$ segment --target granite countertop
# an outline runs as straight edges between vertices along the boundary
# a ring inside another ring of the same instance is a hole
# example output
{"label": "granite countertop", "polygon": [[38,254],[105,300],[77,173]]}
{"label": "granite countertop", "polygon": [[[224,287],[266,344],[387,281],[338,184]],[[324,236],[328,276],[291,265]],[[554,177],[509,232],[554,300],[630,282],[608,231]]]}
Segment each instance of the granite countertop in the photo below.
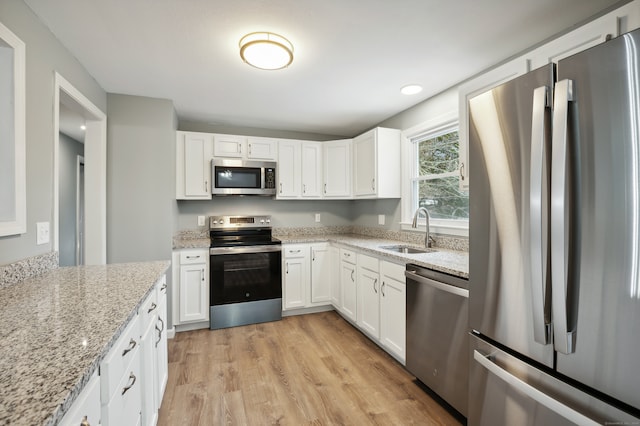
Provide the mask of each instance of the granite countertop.
{"label": "granite countertop", "polygon": [[157,281],[170,266],[168,261],[59,268],[0,290],[0,320],[2,324],[0,335],[0,424],[51,425],[59,421],[88,381]]}
{"label": "granite countertop", "polygon": [[[435,247],[435,251],[430,253],[408,254],[403,254],[381,249],[380,246],[389,245],[404,245],[416,247],[421,247],[418,245],[391,239],[372,237],[359,234],[302,234],[293,236],[276,236],[285,244],[324,242],[330,242],[357,249],[387,258],[392,261],[403,263],[413,263],[431,269],[468,279],[468,252]],[[174,250],[197,248],[207,248],[211,245],[208,237],[188,234],[174,237],[173,242]]]}
{"label": "granite countertop", "polygon": [[285,244],[324,242],[330,242],[353,248],[400,263],[413,263],[434,270],[468,279],[468,272],[469,268],[467,252],[451,250],[435,247],[435,251],[428,253],[404,254],[382,249],[379,246],[392,245],[399,245],[423,248],[418,245],[395,240],[364,236],[357,234],[349,235],[307,235],[292,237],[277,237]]}

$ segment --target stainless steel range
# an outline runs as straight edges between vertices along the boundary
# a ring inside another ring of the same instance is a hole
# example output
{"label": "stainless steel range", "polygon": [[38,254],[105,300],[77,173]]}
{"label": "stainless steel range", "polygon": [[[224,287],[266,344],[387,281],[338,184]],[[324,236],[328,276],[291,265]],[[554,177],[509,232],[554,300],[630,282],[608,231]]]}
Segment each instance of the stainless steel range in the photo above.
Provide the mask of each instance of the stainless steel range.
{"label": "stainless steel range", "polygon": [[271,216],[211,216],[210,221],[210,329],[217,329],[263,322],[280,320],[282,312],[281,256],[281,242],[272,237]]}

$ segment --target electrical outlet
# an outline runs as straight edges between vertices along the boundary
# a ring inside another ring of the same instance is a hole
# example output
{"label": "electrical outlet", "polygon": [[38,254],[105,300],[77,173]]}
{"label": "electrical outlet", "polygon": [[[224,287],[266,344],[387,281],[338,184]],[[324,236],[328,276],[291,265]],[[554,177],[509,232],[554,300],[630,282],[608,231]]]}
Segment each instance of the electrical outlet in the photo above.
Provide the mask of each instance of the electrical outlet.
{"label": "electrical outlet", "polygon": [[317,223],[321,222],[321,215],[320,213],[316,213],[315,216],[315,222]]}
{"label": "electrical outlet", "polygon": [[37,245],[41,245],[44,244],[49,243],[49,222],[37,222],[36,225],[36,232],[37,230],[36,238],[37,242],[36,240]]}
{"label": "electrical outlet", "polygon": [[197,220],[198,226],[205,226],[205,216],[198,215]]}
{"label": "electrical outlet", "polygon": [[378,224],[381,225],[385,225],[385,215],[381,214],[379,215],[378,216]]}

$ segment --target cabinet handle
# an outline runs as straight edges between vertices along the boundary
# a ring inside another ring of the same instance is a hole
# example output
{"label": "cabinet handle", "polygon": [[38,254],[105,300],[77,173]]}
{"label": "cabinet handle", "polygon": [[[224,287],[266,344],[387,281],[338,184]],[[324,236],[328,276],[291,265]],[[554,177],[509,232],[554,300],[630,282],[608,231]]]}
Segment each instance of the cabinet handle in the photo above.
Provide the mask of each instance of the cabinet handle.
{"label": "cabinet handle", "polygon": [[205,180],[204,183],[205,189],[205,193],[209,192],[208,191],[208,181]]}
{"label": "cabinet handle", "polygon": [[312,249],[312,261],[315,261],[315,250]]}
{"label": "cabinet handle", "polygon": [[91,426],[86,415],[85,416],[84,415],[80,424],[80,426]]}
{"label": "cabinet handle", "polygon": [[285,262],[285,273],[288,274],[288,262]]}
{"label": "cabinet handle", "polygon": [[377,293],[378,292],[376,286],[378,279],[376,279],[378,278],[374,279],[373,286],[374,291],[377,295]]}
{"label": "cabinet handle", "polygon": [[324,186],[324,192],[326,195],[327,191],[327,183],[325,183]]}
{"label": "cabinet handle", "polygon": [[160,289],[160,291],[164,292],[165,290],[166,292],[167,284],[165,283],[164,282]]}
{"label": "cabinet handle", "polygon": [[465,167],[464,162],[461,162],[459,168],[459,174],[462,181],[466,180],[465,179]]}
{"label": "cabinet handle", "polygon": [[205,279],[205,271],[203,267],[202,272],[202,279],[201,279],[204,283]]}
{"label": "cabinet handle", "polygon": [[386,296],[384,292],[384,288],[386,284],[383,280],[381,288],[381,293],[383,297],[387,297]]}
{"label": "cabinet handle", "polygon": [[250,144],[248,144],[248,155],[251,155],[252,151],[252,145]]}
{"label": "cabinet handle", "polygon": [[279,183],[280,191],[279,191],[282,195],[282,183],[281,182]]}
{"label": "cabinet handle", "polygon": [[297,250],[289,250],[289,253],[299,253],[302,251],[299,249]]}
{"label": "cabinet handle", "polygon": [[136,376],[131,371],[129,378],[131,381],[131,383],[123,389],[122,394],[123,395],[130,389],[132,388],[136,381]]}
{"label": "cabinet handle", "polygon": [[306,194],[306,184],[303,184],[303,194]]}
{"label": "cabinet handle", "polygon": [[200,258],[200,255],[194,256],[187,255],[186,258],[189,259],[196,259]]}
{"label": "cabinet handle", "polygon": [[240,143],[238,146],[238,150],[239,154],[242,154],[242,146]]}
{"label": "cabinet handle", "polygon": [[155,343],[155,347],[157,347],[162,338],[162,333],[164,329],[164,321],[161,319],[163,318],[158,317],[158,320],[161,322],[162,326],[160,329],[157,324],[156,324],[155,328],[158,333],[158,339]]}
{"label": "cabinet handle", "polygon": [[372,190],[376,191],[375,190],[375,178],[373,178],[372,181]]}
{"label": "cabinet handle", "polygon": [[151,307],[148,309],[148,313],[150,313],[157,308],[157,307],[156,303],[152,303]]}
{"label": "cabinet handle", "polygon": [[354,275],[355,270],[352,270],[351,272],[351,276],[352,282],[355,282]]}
{"label": "cabinet handle", "polygon": [[137,342],[132,338],[131,338],[129,343],[129,347],[124,350],[122,354],[123,357],[129,352],[134,349],[137,344]]}

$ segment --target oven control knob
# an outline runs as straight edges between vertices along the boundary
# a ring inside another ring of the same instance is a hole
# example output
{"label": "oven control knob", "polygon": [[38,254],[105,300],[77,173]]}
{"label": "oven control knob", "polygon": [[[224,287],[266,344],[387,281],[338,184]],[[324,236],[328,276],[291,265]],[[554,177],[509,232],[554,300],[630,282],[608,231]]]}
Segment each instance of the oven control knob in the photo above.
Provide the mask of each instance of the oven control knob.
{"label": "oven control knob", "polygon": [[270,223],[270,219],[267,219],[266,222],[267,223],[269,224]]}
{"label": "oven control knob", "polygon": [[261,224],[264,224],[265,222],[264,218],[263,220],[262,218],[260,221]]}

